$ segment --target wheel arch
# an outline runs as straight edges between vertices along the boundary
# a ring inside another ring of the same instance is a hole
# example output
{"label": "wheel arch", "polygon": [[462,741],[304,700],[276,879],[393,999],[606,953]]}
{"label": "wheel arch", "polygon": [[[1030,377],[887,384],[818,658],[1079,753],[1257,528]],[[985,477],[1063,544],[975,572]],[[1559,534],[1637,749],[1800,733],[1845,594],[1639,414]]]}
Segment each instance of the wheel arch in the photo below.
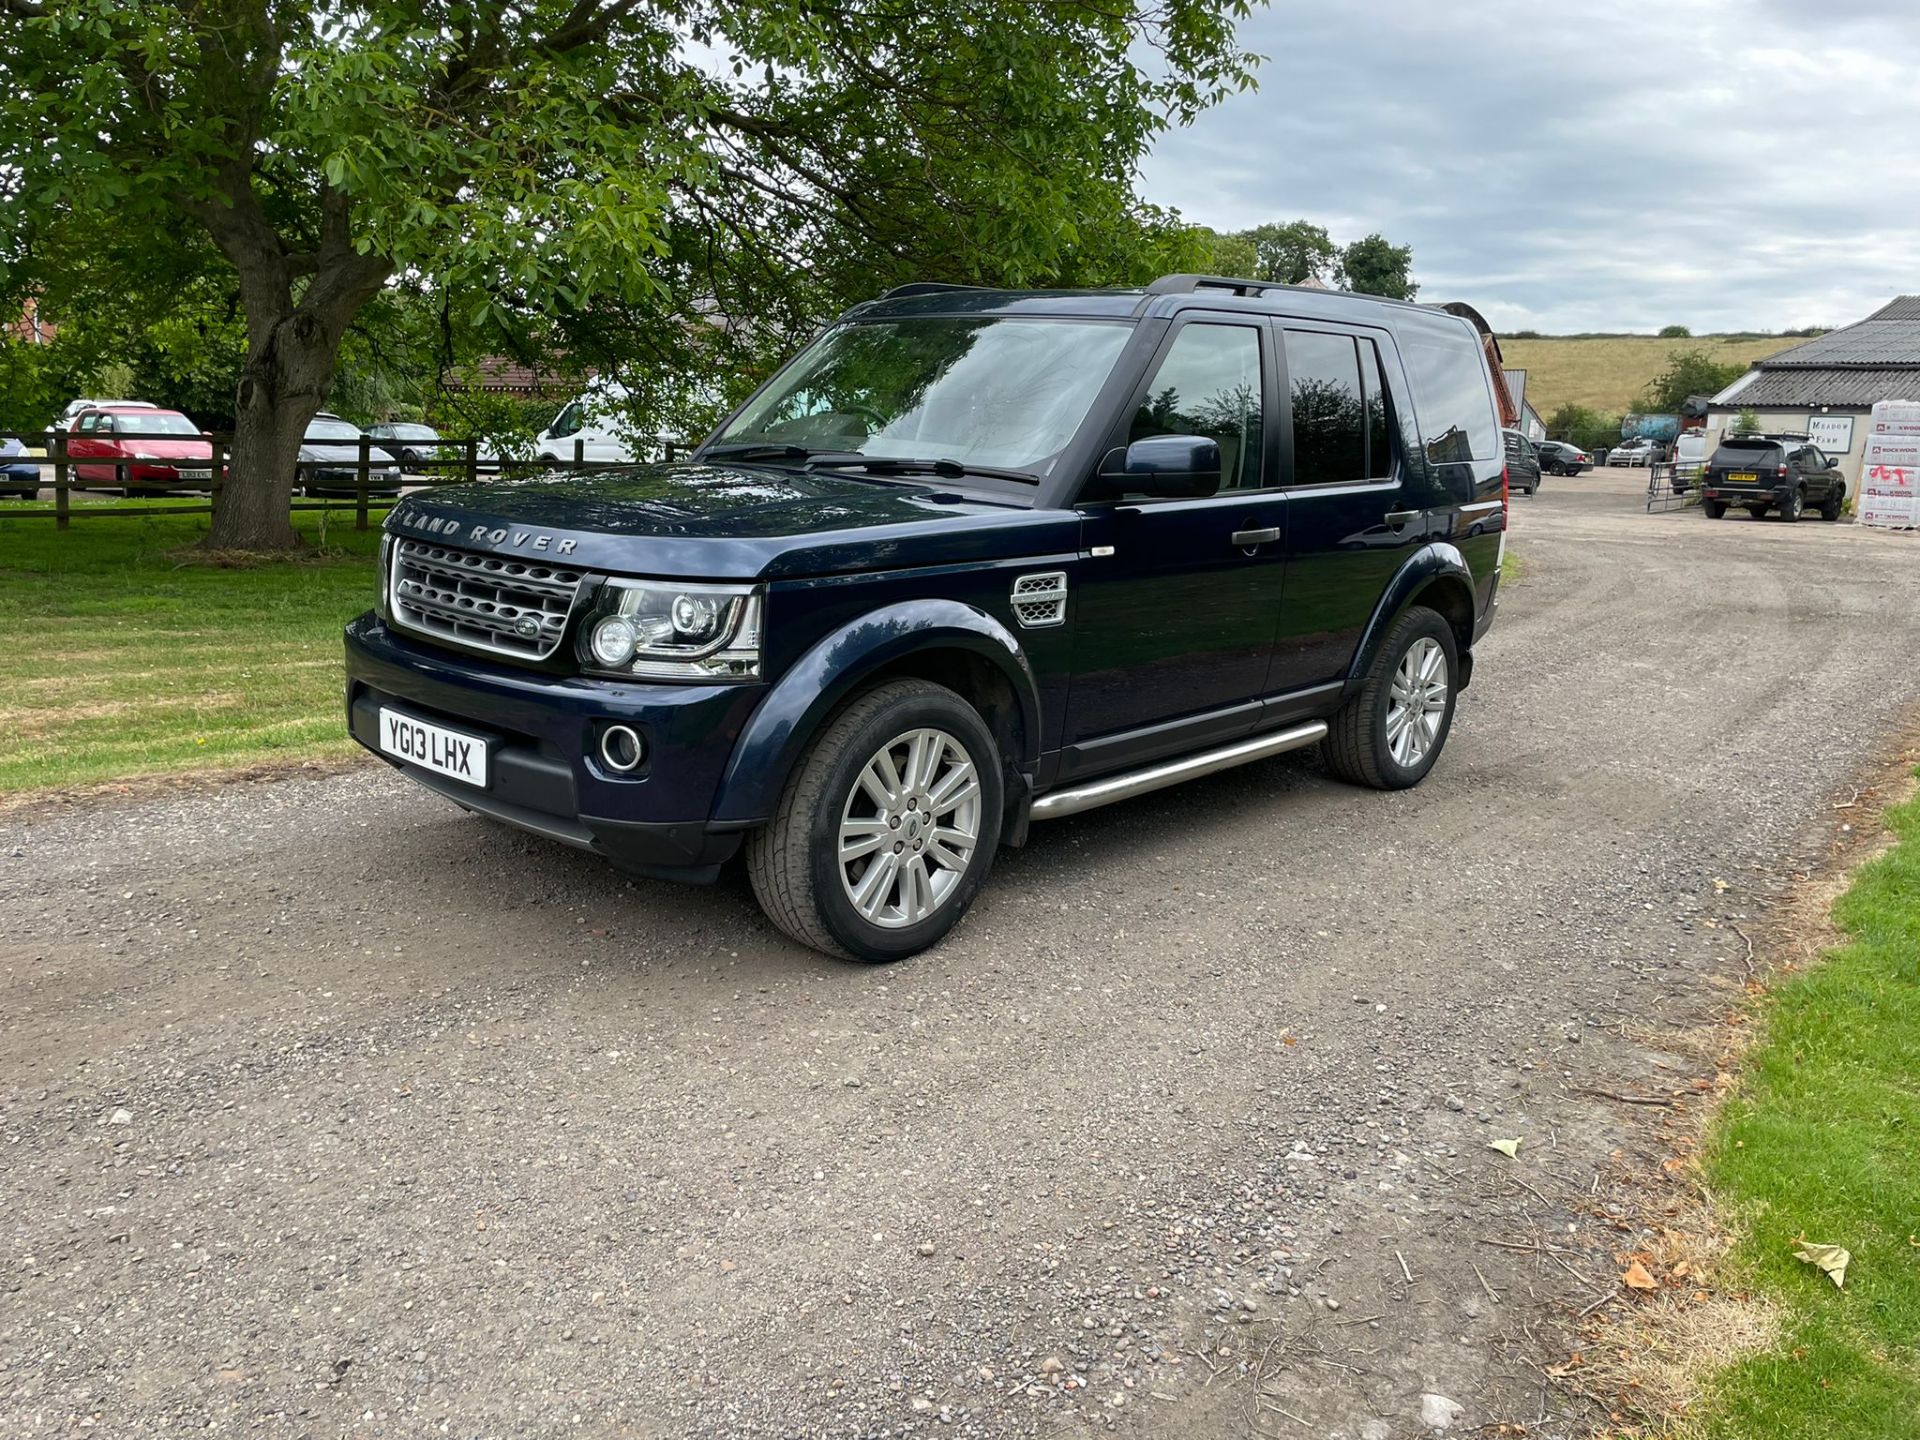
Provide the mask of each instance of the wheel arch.
{"label": "wheel arch", "polygon": [[[1347,674],[1345,689],[1349,695],[1364,682],[1381,644],[1396,620],[1412,605],[1423,605],[1440,613],[1454,633],[1458,654],[1465,659],[1472,645],[1476,610],[1473,575],[1461,552],[1452,544],[1436,543],[1424,547],[1406,562],[1388,586],[1365,629]],[[1462,665],[1463,677],[1471,672],[1466,664]]]}
{"label": "wheel arch", "polygon": [[785,672],[757,707],[732,751],[711,812],[716,822],[755,824],[771,813],[799,757],[824,724],[855,695],[885,680],[912,676],[953,689],[978,710],[1001,749],[1009,811],[1028,794],[1027,777],[1037,760],[1041,730],[1037,686],[1026,656],[1011,633],[986,611],[952,600],[916,600],[889,606],[867,615],[822,638]]}

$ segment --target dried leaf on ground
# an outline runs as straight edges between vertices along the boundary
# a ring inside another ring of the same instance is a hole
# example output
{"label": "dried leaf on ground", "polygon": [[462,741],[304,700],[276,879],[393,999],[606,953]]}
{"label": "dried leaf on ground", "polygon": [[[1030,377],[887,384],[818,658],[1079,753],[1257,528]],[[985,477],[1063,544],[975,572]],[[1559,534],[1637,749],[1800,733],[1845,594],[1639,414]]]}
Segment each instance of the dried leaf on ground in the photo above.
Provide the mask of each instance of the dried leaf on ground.
{"label": "dried leaf on ground", "polygon": [[1509,1158],[1515,1158],[1522,1143],[1521,1139],[1517,1138],[1505,1139],[1505,1138],[1489,1141],[1489,1147],[1501,1153]]}
{"label": "dried leaf on ground", "polygon": [[1813,1242],[1800,1239],[1795,1241],[1795,1258],[1803,1262],[1815,1265],[1831,1278],[1836,1287],[1844,1289],[1845,1273],[1851,1258],[1849,1251],[1839,1245]]}
{"label": "dried leaf on ground", "polygon": [[1641,1291],[1658,1291],[1659,1283],[1646,1269],[1642,1263],[1636,1259],[1628,1267],[1622,1277],[1622,1283],[1629,1288]]}

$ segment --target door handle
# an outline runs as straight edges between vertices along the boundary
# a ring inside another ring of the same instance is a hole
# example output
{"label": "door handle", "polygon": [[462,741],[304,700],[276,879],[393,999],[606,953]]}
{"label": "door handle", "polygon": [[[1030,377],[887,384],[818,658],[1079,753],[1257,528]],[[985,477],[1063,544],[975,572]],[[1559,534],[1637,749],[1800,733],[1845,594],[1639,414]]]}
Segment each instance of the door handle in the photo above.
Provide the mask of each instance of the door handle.
{"label": "door handle", "polygon": [[1387,512],[1383,517],[1384,521],[1388,527],[1397,530],[1420,518],[1424,512],[1416,509]]}
{"label": "door handle", "polygon": [[1237,548],[1249,548],[1279,540],[1281,533],[1280,527],[1265,527],[1234,531],[1231,537],[1232,543]]}

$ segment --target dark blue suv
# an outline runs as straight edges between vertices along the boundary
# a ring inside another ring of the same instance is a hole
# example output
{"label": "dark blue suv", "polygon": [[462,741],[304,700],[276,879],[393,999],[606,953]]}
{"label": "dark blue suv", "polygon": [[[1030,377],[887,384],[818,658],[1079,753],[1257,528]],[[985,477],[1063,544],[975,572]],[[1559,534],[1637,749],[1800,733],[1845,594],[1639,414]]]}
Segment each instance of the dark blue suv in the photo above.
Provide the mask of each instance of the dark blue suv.
{"label": "dark blue suv", "polygon": [[456,803],[657,877],[704,881],[744,848],[754,890],[776,925],[802,943],[859,960],[893,960],[935,943],[967,910],[1001,845],[1022,844],[1031,821],[1063,816],[1316,742],[1335,775],[1377,788],[1415,785],[1436,762],[1494,607],[1507,515],[1501,436],[1481,335],[1464,318],[1422,306],[1212,277],[1172,276],[1137,290],[1037,293],[910,285],[846,313],[719,427],[687,463],[469,486],[405,498],[387,519],[378,607],[347,628],[347,708],[352,734],[370,749]]}

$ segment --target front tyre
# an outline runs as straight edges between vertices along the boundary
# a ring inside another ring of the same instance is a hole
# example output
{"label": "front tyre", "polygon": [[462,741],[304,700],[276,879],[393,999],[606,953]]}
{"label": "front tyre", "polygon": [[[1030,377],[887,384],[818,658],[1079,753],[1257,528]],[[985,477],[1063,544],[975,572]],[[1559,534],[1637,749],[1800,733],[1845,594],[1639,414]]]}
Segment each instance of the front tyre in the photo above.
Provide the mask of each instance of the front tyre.
{"label": "front tyre", "polygon": [[1835,523],[1841,519],[1844,503],[1844,494],[1836,488],[1829,491],[1820,508],[1820,514],[1823,520]]}
{"label": "front tyre", "polygon": [[798,942],[832,955],[869,962],[900,960],[938,943],[968,909],[991,867],[1001,828],[1003,787],[999,748],[979,714],[956,693],[927,681],[904,679],[881,684],[857,697],[829,722],[798,764],[769,823],[749,837],[746,858],[755,895],[773,924]]}
{"label": "front tyre", "polygon": [[1458,670],[1457,644],[1451,626],[1440,614],[1422,606],[1414,606],[1401,615],[1384,639],[1359,690],[1332,719],[1321,751],[1330,769],[1343,780],[1380,789],[1401,789],[1417,784],[1431,770],[1448,737],[1455,704],[1454,678]]}

